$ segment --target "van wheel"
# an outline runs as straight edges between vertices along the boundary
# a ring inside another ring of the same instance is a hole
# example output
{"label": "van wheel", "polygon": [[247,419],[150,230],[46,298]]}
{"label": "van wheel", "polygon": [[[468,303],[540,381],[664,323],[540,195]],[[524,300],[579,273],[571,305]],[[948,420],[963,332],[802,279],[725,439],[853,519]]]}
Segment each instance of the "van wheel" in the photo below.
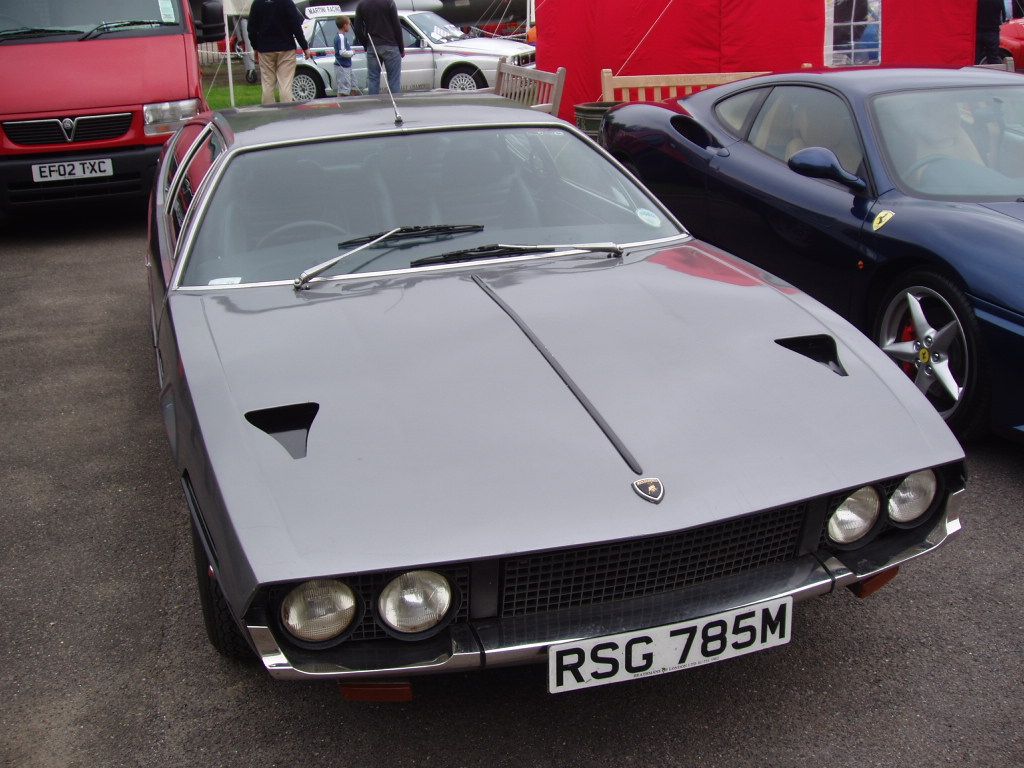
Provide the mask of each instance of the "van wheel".
{"label": "van wheel", "polygon": [[461,91],[467,91],[481,89],[487,87],[486,80],[480,71],[473,67],[467,66],[458,66],[452,68],[446,73],[442,87],[452,90]]}

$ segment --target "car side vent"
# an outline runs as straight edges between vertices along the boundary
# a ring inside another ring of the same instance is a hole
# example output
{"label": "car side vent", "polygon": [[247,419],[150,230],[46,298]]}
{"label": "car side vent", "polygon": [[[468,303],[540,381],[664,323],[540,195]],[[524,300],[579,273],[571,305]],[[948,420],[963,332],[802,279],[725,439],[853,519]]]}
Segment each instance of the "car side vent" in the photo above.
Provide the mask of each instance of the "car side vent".
{"label": "car side vent", "polygon": [[318,403],[304,403],[251,411],[245,414],[246,420],[278,441],[294,459],[306,457],[308,432],[319,410]]}
{"label": "car side vent", "polygon": [[821,363],[840,376],[848,376],[847,372],[840,362],[835,341],[830,335],[813,335],[811,336],[796,337],[774,340],[777,344],[800,354],[816,362]]}

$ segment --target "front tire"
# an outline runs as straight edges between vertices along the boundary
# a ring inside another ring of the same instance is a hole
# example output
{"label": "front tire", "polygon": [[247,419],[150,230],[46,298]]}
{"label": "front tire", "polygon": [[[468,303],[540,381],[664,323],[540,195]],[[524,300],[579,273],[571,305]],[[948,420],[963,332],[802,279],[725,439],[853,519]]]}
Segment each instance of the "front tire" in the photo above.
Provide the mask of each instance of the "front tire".
{"label": "front tire", "polygon": [[203,619],[209,642],[223,656],[234,659],[250,659],[253,655],[252,651],[234,620],[226,599],[213,572],[192,520],[190,527],[197,583]]}
{"label": "front tire", "polygon": [[885,294],[877,307],[873,329],[873,339],[910,377],[960,439],[965,440],[982,432],[989,398],[989,385],[984,373],[987,363],[981,341],[978,321],[964,293],[949,278],[927,271],[914,271],[901,276]]}
{"label": "front tire", "polygon": [[325,93],[323,84],[320,79],[307,69],[301,69],[295,73],[292,85],[292,96],[294,101],[308,101],[317,98],[323,97]]}
{"label": "front tire", "polygon": [[461,91],[467,91],[487,88],[486,80],[481,72],[473,67],[463,65],[454,67],[448,71],[445,75],[442,87],[452,90]]}

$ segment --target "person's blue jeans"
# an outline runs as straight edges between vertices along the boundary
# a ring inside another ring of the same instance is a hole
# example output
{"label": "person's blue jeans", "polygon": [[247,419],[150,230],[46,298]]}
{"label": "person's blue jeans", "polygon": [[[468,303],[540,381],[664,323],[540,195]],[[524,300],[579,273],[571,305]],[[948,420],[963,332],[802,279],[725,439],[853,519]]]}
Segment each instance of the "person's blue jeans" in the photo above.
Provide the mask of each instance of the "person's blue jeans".
{"label": "person's blue jeans", "polygon": [[[377,45],[376,50],[387,73],[387,80],[388,86],[393,93],[397,95],[401,89],[401,55],[397,46]],[[366,50],[367,62],[368,90],[370,94],[380,94],[380,81],[381,67],[373,53],[374,48],[371,46]]]}

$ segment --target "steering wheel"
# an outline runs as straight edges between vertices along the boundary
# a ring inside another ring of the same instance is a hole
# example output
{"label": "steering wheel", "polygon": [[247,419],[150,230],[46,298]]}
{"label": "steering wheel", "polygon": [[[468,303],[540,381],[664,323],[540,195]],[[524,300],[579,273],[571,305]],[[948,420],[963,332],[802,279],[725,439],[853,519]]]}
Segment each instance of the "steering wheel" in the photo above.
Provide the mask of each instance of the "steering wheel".
{"label": "steering wheel", "polygon": [[911,165],[905,172],[905,178],[920,182],[924,169],[928,166],[938,161],[951,159],[948,156],[936,154],[931,154],[923,157]]}
{"label": "steering wheel", "polygon": [[286,235],[297,230],[323,230],[344,237],[348,236],[348,231],[337,225],[329,222],[314,220],[302,220],[289,222],[277,227],[266,234],[256,243],[255,248],[259,249],[273,242],[277,239],[284,240]]}

